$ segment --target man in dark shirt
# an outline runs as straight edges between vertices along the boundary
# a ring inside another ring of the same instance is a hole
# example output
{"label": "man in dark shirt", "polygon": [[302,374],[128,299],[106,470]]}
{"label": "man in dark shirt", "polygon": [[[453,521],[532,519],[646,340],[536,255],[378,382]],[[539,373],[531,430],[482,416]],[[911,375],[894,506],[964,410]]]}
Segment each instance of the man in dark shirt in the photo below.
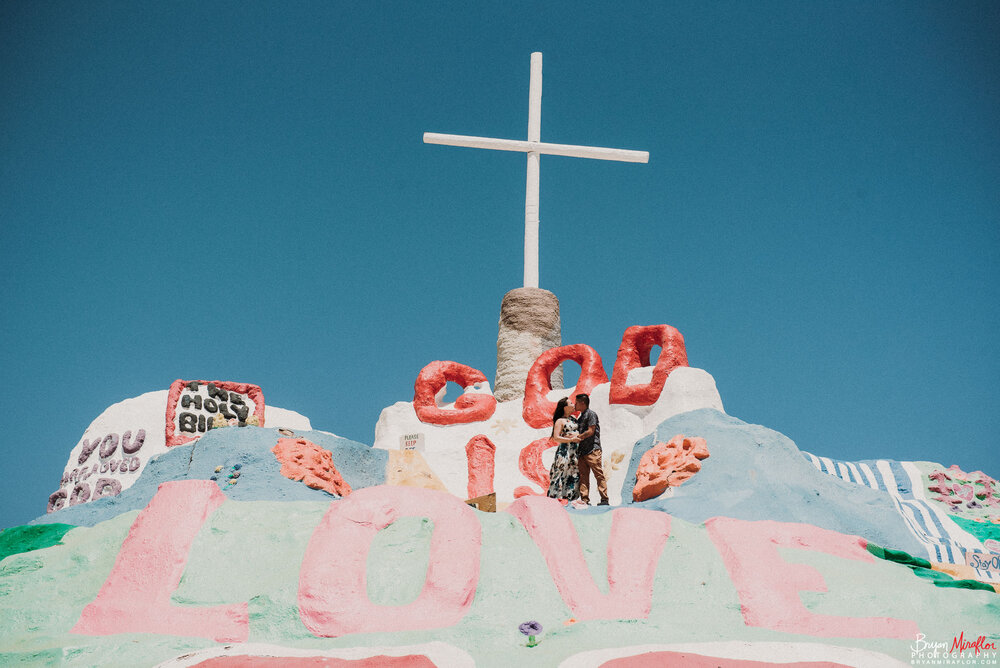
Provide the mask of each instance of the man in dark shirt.
{"label": "man in dark shirt", "polygon": [[597,482],[597,487],[601,500],[598,505],[608,505],[607,484],[602,465],[602,453],[600,441],[600,427],[597,415],[589,409],[590,400],[588,394],[578,394],[575,401],[575,407],[580,413],[577,422],[579,431],[578,464],[580,479],[580,502],[589,506],[589,493],[590,475],[592,470]]}

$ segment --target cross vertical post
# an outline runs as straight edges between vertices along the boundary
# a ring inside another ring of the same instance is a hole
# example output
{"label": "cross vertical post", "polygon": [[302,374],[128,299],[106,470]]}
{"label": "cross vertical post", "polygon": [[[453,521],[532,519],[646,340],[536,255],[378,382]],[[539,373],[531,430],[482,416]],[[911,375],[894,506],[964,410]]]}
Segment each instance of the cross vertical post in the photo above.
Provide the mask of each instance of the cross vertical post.
{"label": "cross vertical post", "polygon": [[[526,187],[523,279],[524,287],[539,287],[539,195],[540,173],[540,152],[535,150],[527,152],[527,170]],[[529,90],[529,109],[527,138],[528,142],[540,142],[541,105],[542,89],[542,53],[536,52],[531,54]]]}

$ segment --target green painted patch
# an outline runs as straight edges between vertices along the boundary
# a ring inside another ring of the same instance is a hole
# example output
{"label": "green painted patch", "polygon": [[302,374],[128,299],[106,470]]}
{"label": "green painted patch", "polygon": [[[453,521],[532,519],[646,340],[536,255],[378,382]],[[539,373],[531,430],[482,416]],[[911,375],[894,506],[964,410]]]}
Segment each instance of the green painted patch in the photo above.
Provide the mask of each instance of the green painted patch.
{"label": "green painted patch", "polygon": [[954,515],[949,517],[964,530],[974,536],[982,542],[989,538],[1000,542],[1000,524],[996,524],[992,522],[980,522]]}
{"label": "green painted patch", "polygon": [[60,544],[63,537],[69,530],[76,528],[72,525],[55,523],[51,524],[17,526],[0,531],[0,561],[11,555],[42,549],[55,545]]}
{"label": "green painted patch", "polygon": [[959,580],[946,573],[930,569],[930,562],[913,556],[903,551],[881,547],[869,542],[866,547],[870,553],[880,558],[907,566],[918,576],[931,582],[938,587],[980,590],[995,592],[994,586],[975,580],[965,579]]}
{"label": "green painted patch", "polygon": [[914,568],[930,569],[930,562],[924,559],[914,557],[903,551],[885,548],[869,542],[865,547],[869,552],[878,558],[902,564]]}
{"label": "green painted patch", "polygon": [[959,588],[995,592],[993,586],[976,580],[966,579],[958,580],[953,579],[949,580],[937,580],[933,583],[938,587]]}

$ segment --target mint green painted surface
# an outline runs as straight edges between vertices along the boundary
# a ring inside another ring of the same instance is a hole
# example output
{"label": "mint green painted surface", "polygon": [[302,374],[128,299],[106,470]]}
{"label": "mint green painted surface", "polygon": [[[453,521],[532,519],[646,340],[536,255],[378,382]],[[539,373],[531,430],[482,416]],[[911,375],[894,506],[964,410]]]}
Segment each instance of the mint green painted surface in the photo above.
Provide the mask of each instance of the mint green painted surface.
{"label": "mint green painted surface", "polygon": [[[658,564],[651,615],[647,619],[582,621],[566,625],[572,613],[560,597],[539,550],[516,519],[505,513],[477,513],[482,529],[481,573],[474,601],[467,615],[454,627],[397,633],[390,631],[315,639],[299,619],[297,599],[299,569],[308,542],[329,504],[316,502],[228,502],[210,517],[194,541],[183,578],[173,597],[175,604],[198,606],[248,601],[250,618],[249,642],[317,649],[410,645],[440,640],[471,654],[479,667],[555,666],[578,651],[656,643],[731,641],[810,642],[866,648],[908,662],[909,640],[818,638],[745,626],[737,593],[724,563],[703,526],[675,520]],[[77,528],[64,535],[63,545],[9,556],[0,566],[0,665],[148,666],[215,644],[209,640],[140,634],[88,637],[69,633],[84,606],[93,599],[106,578],[136,513],[129,513],[91,528]],[[809,564],[824,577],[828,592],[801,592],[805,606],[817,614],[913,618],[929,639],[948,641],[957,633],[987,634],[1000,628],[1000,597],[991,592],[945,589],[929,586],[901,565],[881,560],[865,563],[802,550],[778,550],[785,562]],[[382,531],[373,542],[367,559],[369,595],[376,603],[398,605],[413,600],[422,585],[433,527],[430,521],[408,517]],[[611,513],[573,517],[590,570],[606,592],[606,558]],[[545,627],[537,647],[529,648],[517,625],[535,619]]]}

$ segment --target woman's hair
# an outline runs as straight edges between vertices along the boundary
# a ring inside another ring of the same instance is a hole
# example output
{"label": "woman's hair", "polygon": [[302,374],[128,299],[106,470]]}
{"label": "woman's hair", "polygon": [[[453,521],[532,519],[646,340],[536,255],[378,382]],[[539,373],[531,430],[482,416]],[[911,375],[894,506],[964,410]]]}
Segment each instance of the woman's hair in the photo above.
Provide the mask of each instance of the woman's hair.
{"label": "woman's hair", "polygon": [[569,401],[569,397],[563,397],[557,403],[555,411],[553,415],[553,425],[552,432],[554,436],[554,430],[555,424],[560,418],[564,417],[564,408],[568,405]]}

